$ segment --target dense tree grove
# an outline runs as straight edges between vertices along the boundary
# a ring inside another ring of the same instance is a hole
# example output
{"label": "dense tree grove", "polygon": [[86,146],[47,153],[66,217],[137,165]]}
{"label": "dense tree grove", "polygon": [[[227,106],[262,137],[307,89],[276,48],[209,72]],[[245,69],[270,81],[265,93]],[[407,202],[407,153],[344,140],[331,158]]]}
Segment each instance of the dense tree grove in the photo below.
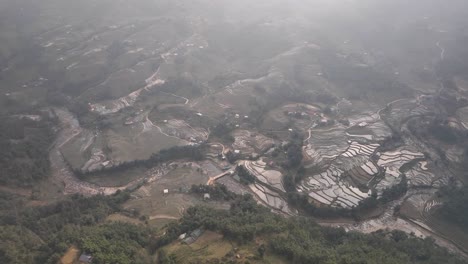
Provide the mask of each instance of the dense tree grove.
{"label": "dense tree grove", "polygon": [[300,133],[294,131],[294,132],[291,133],[290,140],[285,150],[286,150],[288,162],[286,163],[284,167],[289,168],[295,168],[299,166],[302,162],[303,158],[302,149],[304,138]]}
{"label": "dense tree grove", "polygon": [[256,178],[245,168],[242,166],[238,166],[237,171],[237,173],[240,178],[240,182],[245,185],[252,184],[250,183],[254,183]]}
{"label": "dense tree grove", "polygon": [[227,141],[228,142],[234,142],[234,139],[231,133],[235,126],[234,124],[228,123],[225,121],[223,121],[215,125],[211,128],[211,132],[210,137],[217,137]]}
{"label": "dense tree grove", "polygon": [[408,188],[408,182],[406,176],[403,175],[402,179],[401,179],[400,183],[397,184],[391,187],[384,190],[380,199],[381,202],[386,203],[397,199],[404,195],[407,192]]}
{"label": "dense tree grove", "polygon": [[148,231],[144,228],[135,225],[117,222],[118,223],[111,223],[100,226],[95,226],[84,229],[80,239],[78,241],[78,246],[85,252],[93,256],[93,262],[98,263],[116,263],[129,264],[137,262],[145,257],[139,254],[139,251],[147,246],[149,238]]}
{"label": "dense tree grove", "polygon": [[53,124],[53,120],[48,118],[44,115],[41,120],[35,121],[25,118],[14,117],[8,118],[0,118],[0,184],[22,186],[30,186],[39,180],[47,177],[50,167],[48,156],[48,150],[53,140],[53,134],[52,130]]}
{"label": "dense tree grove", "polygon": [[108,215],[115,212],[121,211],[120,204],[129,199],[129,192],[120,192],[112,196],[96,196],[88,198],[78,195],[72,196],[63,201],[45,206],[19,209],[12,205],[10,210],[3,210],[0,215],[0,259],[2,263],[19,263],[23,264],[32,263],[56,263],[70,245],[76,245],[82,250],[93,254],[97,263],[134,263],[134,259],[138,258],[138,251],[145,247],[148,241],[150,232],[144,227],[128,224],[102,224]]}
{"label": "dense tree grove", "polygon": [[227,201],[235,199],[237,196],[236,194],[228,190],[226,186],[224,185],[216,185],[212,186],[206,185],[199,184],[201,185],[192,185],[191,189],[190,191],[195,194],[202,196],[207,193],[210,195],[210,199],[217,200],[225,200]]}

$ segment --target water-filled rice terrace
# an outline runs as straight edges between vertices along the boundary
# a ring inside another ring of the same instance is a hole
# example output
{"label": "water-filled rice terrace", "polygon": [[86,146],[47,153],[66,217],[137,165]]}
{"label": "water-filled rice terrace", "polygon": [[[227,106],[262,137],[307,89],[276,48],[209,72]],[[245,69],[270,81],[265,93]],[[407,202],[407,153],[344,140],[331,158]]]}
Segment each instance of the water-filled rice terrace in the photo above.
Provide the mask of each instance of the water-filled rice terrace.
{"label": "water-filled rice terrace", "polygon": [[251,175],[255,177],[257,181],[249,185],[250,189],[260,201],[271,208],[282,212],[287,214],[291,214],[292,212],[287,203],[282,197],[281,195],[285,190],[282,181],[282,173],[276,170],[267,168],[267,163],[261,159],[257,161],[244,161],[240,163]]}
{"label": "water-filled rice terrace", "polygon": [[336,125],[331,128],[325,129],[319,128],[311,129],[310,136],[305,143],[304,149],[306,176],[296,187],[299,192],[305,193],[318,204],[335,207],[350,208],[357,206],[360,202],[369,197],[374,193],[380,196],[384,190],[400,183],[403,178],[402,168],[408,164],[412,165],[406,173],[409,182],[413,185],[432,185],[436,180],[434,174],[428,170],[424,155],[416,150],[409,146],[397,147],[391,150],[379,151],[381,147],[380,143],[384,135],[388,137],[392,134],[384,122],[375,116],[362,117],[353,119],[349,129],[341,125]]}

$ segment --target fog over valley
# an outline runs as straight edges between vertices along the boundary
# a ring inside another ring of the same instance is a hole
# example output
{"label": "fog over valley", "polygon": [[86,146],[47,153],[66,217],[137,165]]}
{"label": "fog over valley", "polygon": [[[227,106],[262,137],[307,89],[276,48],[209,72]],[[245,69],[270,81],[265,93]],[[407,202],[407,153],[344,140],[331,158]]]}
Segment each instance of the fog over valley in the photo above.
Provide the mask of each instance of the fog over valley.
{"label": "fog over valley", "polygon": [[0,209],[0,263],[398,263],[468,263],[468,2],[464,0],[287,0],[81,0],[0,0]]}

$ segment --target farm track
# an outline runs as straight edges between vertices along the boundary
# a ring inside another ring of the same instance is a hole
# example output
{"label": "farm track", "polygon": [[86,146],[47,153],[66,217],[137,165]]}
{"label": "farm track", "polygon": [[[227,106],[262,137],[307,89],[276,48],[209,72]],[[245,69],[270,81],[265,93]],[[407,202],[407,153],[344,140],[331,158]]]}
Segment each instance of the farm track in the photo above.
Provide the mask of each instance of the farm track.
{"label": "farm track", "polygon": [[162,219],[178,220],[180,217],[179,218],[177,217],[172,216],[163,214],[157,214],[159,215],[154,215],[149,217],[149,220]]}

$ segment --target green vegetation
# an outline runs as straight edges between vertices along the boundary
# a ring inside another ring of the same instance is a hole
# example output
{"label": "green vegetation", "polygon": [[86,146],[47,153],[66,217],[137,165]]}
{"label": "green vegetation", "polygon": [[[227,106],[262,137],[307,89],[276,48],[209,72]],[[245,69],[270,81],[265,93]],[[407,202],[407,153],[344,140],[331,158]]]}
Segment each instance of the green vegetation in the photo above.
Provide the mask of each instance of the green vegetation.
{"label": "green vegetation", "polygon": [[237,173],[240,178],[240,182],[245,185],[247,185],[253,183],[254,183],[256,178],[252,175],[251,174],[247,169],[242,166],[238,166],[237,171]]}
{"label": "green vegetation", "polygon": [[50,146],[53,141],[53,134],[52,129],[54,121],[45,115],[37,116],[42,119],[36,122],[25,117],[20,117],[0,118],[0,149],[2,150],[0,156],[0,184],[19,186],[30,186],[39,180],[46,178],[49,173],[49,166],[48,151]]}
{"label": "green vegetation", "polygon": [[[178,263],[186,256],[169,249],[180,234],[205,229],[231,252],[216,250],[214,263],[269,261],[270,256],[293,263],[462,263],[428,239],[424,240],[398,232],[381,232],[367,235],[320,227],[312,221],[312,217],[361,220],[381,213],[384,204],[408,194],[408,201],[434,198],[407,189],[439,188],[451,177],[462,177],[468,166],[468,135],[466,128],[467,85],[468,75],[468,10],[466,0],[430,1],[327,1],[277,1],[135,0],[128,4],[115,4],[116,0],[32,1],[0,1],[0,204],[0,263],[56,263],[65,250],[72,248],[93,255],[95,263]],[[465,248],[468,243],[459,243],[449,235],[468,228],[468,189],[450,186],[439,192],[443,204],[434,215],[421,214],[423,224],[431,227],[435,233]],[[241,184],[259,183],[256,195],[278,212],[289,214],[296,211],[311,218],[284,218],[259,205],[249,196],[239,196],[230,191],[249,191],[227,177],[222,180],[230,185],[191,185],[211,182],[215,167],[229,169],[219,148],[206,149],[221,143],[229,163],[249,157],[266,163],[263,183],[242,166],[238,168]],[[329,169],[326,177],[302,186],[320,185],[324,200],[307,195],[306,188],[296,189],[303,179]],[[409,152],[426,152],[425,164],[416,158],[400,169],[402,181],[398,184],[383,175],[387,167],[394,171],[399,163],[416,156]],[[58,139],[60,146],[52,145],[56,127],[51,106],[61,106],[60,125],[65,128]],[[202,257],[209,240],[199,239],[200,244],[184,251],[201,257],[193,262],[207,263]],[[113,196],[65,196],[70,192],[88,194],[100,191],[107,193],[122,186],[132,186]],[[250,259],[236,256],[241,250],[228,248],[232,244],[250,247]],[[393,184],[378,198],[374,189]],[[433,228],[433,222],[461,228]],[[337,188],[350,184],[361,189],[362,194],[353,189]],[[374,195],[358,203],[370,188]],[[161,237],[150,227],[164,227]],[[231,210],[215,210],[211,207],[224,208],[232,201]],[[404,174],[411,166],[412,172],[407,181]],[[304,139],[307,135],[310,145],[304,150]],[[391,205],[384,215],[395,213]],[[202,202],[208,192],[211,202]],[[281,183],[277,178],[278,173],[285,175]]]}
{"label": "green vegetation", "polygon": [[407,178],[403,175],[402,179],[401,179],[400,183],[399,183],[395,185],[390,188],[384,190],[381,197],[379,201],[383,202],[381,203],[386,203],[397,199],[404,195],[407,192],[408,188]]}
{"label": "green vegetation", "polygon": [[80,235],[81,237],[78,241],[78,245],[83,251],[88,253],[93,256],[93,262],[98,263],[135,263],[137,262],[142,263],[147,262],[144,255],[139,252],[148,245],[149,236],[148,238],[148,230],[140,226],[119,222],[115,222],[103,225],[85,228]]}
{"label": "green vegetation", "polygon": [[[353,232],[347,234],[343,229],[327,228],[321,227],[308,218],[285,218],[271,213],[268,209],[258,205],[250,196],[243,196],[232,203],[230,211],[216,210],[201,206],[189,208],[180,223],[169,226],[165,235],[152,241],[151,246],[152,250],[156,250],[172,242],[178,235],[200,228],[222,233],[224,238],[239,244],[251,243],[254,239],[261,237],[267,241],[267,250],[262,250],[263,254],[273,254],[282,256],[292,263],[435,263],[465,263],[451,255],[445,250],[435,245],[431,239],[422,239],[411,236],[399,231],[389,232],[379,232],[367,235]],[[168,261],[163,263],[177,263],[177,255],[165,256]]]}
{"label": "green vegetation", "polygon": [[234,139],[231,133],[235,126],[234,124],[223,122],[221,122],[212,127],[210,137],[218,137],[228,142],[234,142]]}
{"label": "green vegetation", "polygon": [[[239,245],[250,245],[255,253],[252,262],[273,256],[280,256],[293,263],[454,263],[465,263],[434,244],[431,239],[420,239],[399,231],[389,232],[379,232],[367,235],[353,232],[347,234],[343,229],[327,228],[321,227],[309,218],[299,217],[287,218],[271,213],[269,209],[258,205],[250,195],[240,196],[231,193],[222,186],[192,186],[192,192],[199,194],[209,192],[214,199],[233,200],[230,210],[218,210],[203,206],[190,207],[179,222],[167,224],[164,236],[156,236],[155,231],[145,226],[117,222],[104,224],[104,219],[109,215],[116,212],[122,212],[121,204],[129,199],[129,192],[120,192],[110,197],[98,196],[87,198],[80,196],[73,196],[59,203],[35,208],[25,208],[15,213],[13,209],[3,212],[0,219],[0,258],[7,263],[55,263],[70,246],[75,245],[82,251],[92,255],[95,263],[151,263],[151,254],[158,251],[160,263],[179,263],[177,254],[166,254],[164,247],[176,240],[179,235],[200,228],[222,234],[226,240]],[[254,241],[260,237],[264,242],[259,246],[253,246]]]}
{"label": "green vegetation", "polygon": [[223,200],[227,201],[235,199],[237,196],[236,194],[228,190],[226,186],[224,185],[216,185],[212,186],[204,185],[192,185],[190,192],[191,190],[191,192],[200,196],[203,197],[203,195],[207,193],[210,195],[210,199],[217,200]]}
{"label": "green vegetation", "polygon": [[449,186],[440,189],[439,194],[441,197],[445,199],[443,206],[437,210],[436,214],[448,222],[456,225],[467,231],[468,231],[468,187],[466,186],[459,188],[450,184]]}
{"label": "green vegetation", "polygon": [[196,144],[198,145],[178,146],[168,149],[164,149],[157,153],[153,154],[149,159],[145,160],[136,160],[129,162],[123,162],[116,166],[108,168],[104,168],[90,173],[77,170],[75,172],[78,176],[93,175],[98,175],[102,173],[116,172],[132,168],[138,166],[143,166],[149,168],[156,165],[167,161],[179,159],[189,158],[196,161],[203,159],[203,152],[206,148],[206,144]]}
{"label": "green vegetation", "polygon": [[286,164],[284,164],[285,169],[286,168],[296,168],[301,164],[303,159],[302,148],[303,142],[304,140],[303,135],[295,131],[291,133],[289,142],[285,149],[287,154],[287,158],[288,160]]}
{"label": "green vegetation", "polygon": [[108,215],[121,210],[120,205],[129,198],[129,192],[120,192],[112,196],[96,196],[88,198],[80,196],[72,196],[60,202],[45,206],[20,209],[16,207],[3,211],[0,216],[0,258],[3,263],[55,263],[70,245],[77,245],[84,251],[92,253],[96,258],[96,263],[134,263],[139,251],[147,244],[149,232],[145,227],[119,223],[100,225]]}
{"label": "green vegetation", "polygon": [[437,116],[433,118],[420,119],[416,120],[409,123],[409,127],[412,133],[419,137],[424,138],[434,138],[446,144],[454,145],[455,144],[460,144],[465,145],[466,141],[468,137],[468,132],[454,128],[449,125],[449,120],[445,117],[441,116]]}

